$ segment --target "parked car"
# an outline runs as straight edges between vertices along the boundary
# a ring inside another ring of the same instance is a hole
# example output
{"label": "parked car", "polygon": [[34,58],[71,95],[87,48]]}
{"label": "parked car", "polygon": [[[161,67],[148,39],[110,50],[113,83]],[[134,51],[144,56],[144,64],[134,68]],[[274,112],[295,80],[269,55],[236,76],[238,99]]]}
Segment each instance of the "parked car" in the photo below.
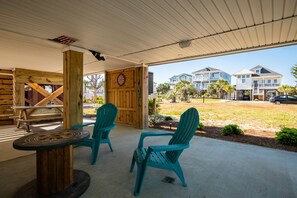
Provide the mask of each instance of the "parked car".
{"label": "parked car", "polygon": [[277,104],[282,104],[280,103],[289,104],[297,104],[297,97],[292,95],[280,95],[278,96],[272,97],[268,100],[271,102]]}
{"label": "parked car", "polygon": [[245,100],[250,100],[250,96],[248,95],[244,95],[242,99]]}

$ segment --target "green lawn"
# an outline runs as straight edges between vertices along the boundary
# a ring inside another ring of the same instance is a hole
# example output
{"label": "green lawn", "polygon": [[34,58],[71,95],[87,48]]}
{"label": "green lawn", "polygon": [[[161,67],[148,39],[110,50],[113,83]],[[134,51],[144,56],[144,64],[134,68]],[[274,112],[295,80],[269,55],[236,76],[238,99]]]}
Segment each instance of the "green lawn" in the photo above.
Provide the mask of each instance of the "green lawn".
{"label": "green lawn", "polygon": [[178,102],[180,103],[171,103],[165,102],[160,105],[160,109],[159,113],[163,115],[179,116],[187,109],[191,107],[195,107],[199,112],[202,121],[226,122],[226,121],[241,125],[249,125],[254,128],[264,128],[268,127],[272,128],[291,127],[297,128],[297,105],[285,105],[283,104],[279,105],[250,102],[243,103],[237,102],[224,102],[202,103],[198,100],[192,100],[191,103]]}

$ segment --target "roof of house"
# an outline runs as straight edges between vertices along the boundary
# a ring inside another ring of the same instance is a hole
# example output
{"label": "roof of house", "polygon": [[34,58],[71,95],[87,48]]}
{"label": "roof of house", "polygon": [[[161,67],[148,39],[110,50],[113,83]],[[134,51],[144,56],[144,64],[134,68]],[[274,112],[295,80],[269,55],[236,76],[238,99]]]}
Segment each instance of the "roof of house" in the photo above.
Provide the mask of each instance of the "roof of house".
{"label": "roof of house", "polygon": [[247,69],[244,69],[238,72],[233,74],[234,75],[238,75],[251,74],[255,74],[255,72],[253,72]]}
{"label": "roof of house", "polygon": [[181,74],[172,76],[171,78],[170,76],[170,79],[176,77],[183,76],[181,75],[186,75],[192,77],[192,75],[184,73]]}
{"label": "roof of house", "polygon": [[[238,72],[233,74],[234,76],[239,75],[251,74],[256,77],[257,76],[281,76],[283,75],[274,71],[259,65],[250,69],[244,69]],[[259,73],[253,72],[258,69],[259,69],[262,71]]]}
{"label": "roof of house", "polygon": [[212,71],[219,71],[219,72],[223,71],[215,68],[209,67],[205,67],[205,68],[198,70],[194,72],[192,72],[192,74],[195,73],[203,72]]}
{"label": "roof of house", "polygon": [[255,74],[260,76],[271,75],[278,75],[282,76],[282,74],[276,72],[270,69],[264,67],[260,65],[259,65],[255,67],[250,69],[250,70],[254,70],[259,69],[261,70],[260,74]]}

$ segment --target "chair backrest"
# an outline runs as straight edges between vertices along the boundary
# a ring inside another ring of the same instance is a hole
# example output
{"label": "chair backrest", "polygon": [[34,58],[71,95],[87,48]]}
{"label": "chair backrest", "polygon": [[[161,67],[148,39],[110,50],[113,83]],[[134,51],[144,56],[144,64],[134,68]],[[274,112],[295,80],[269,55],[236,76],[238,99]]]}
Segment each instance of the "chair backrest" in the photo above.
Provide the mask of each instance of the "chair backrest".
{"label": "chair backrest", "polygon": [[114,124],[116,117],[118,113],[118,110],[116,106],[110,103],[107,103],[98,108],[96,116],[96,122],[93,131],[93,138],[95,138],[97,134],[98,136],[98,131],[102,128],[108,127]]}
{"label": "chair backrest", "polygon": [[[180,119],[177,129],[175,133],[169,142],[169,146],[171,144],[189,144],[190,141],[194,135],[197,129],[199,122],[199,115],[198,111],[194,108],[189,108],[188,110],[183,113]],[[166,154],[170,161],[174,163],[178,160],[179,157],[182,152],[182,150],[180,151],[167,151]]]}

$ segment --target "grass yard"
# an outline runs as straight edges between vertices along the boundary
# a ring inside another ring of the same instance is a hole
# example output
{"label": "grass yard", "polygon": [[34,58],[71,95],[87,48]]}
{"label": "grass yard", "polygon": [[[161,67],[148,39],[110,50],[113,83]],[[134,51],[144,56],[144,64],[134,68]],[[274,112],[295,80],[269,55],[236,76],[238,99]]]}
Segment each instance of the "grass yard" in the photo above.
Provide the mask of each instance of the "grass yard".
{"label": "grass yard", "polygon": [[227,102],[219,102],[218,100],[211,102],[202,103],[201,100],[197,99],[189,103],[180,102],[178,103],[171,103],[164,101],[160,106],[159,114],[166,115],[175,116],[179,116],[187,109],[191,107],[195,107],[199,111],[201,120],[205,125],[212,126],[223,126],[227,124],[234,123],[239,125],[245,129],[253,129],[277,131],[283,127],[290,127],[297,128],[297,105],[284,105],[286,104],[277,105],[269,103],[255,102],[248,102],[250,101],[242,102],[233,101]]}

